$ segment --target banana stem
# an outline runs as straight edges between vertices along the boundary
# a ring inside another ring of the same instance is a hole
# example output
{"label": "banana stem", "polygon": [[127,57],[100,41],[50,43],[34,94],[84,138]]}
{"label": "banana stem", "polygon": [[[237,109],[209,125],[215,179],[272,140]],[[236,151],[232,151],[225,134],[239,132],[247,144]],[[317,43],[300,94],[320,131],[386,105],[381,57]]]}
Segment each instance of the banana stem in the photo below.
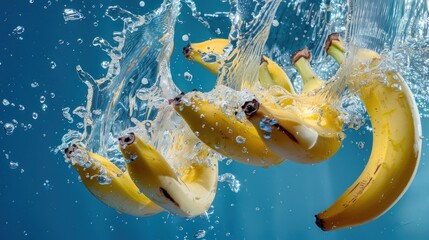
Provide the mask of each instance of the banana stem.
{"label": "banana stem", "polygon": [[292,57],[292,62],[296,69],[298,71],[302,78],[304,86],[303,87],[303,92],[305,92],[313,90],[319,87],[323,84],[323,80],[320,79],[315,73],[312,68],[310,64],[311,54],[307,48],[305,48],[295,53]]}
{"label": "banana stem", "polygon": [[331,33],[326,40],[325,45],[325,49],[328,55],[332,56],[336,61],[340,65],[344,63],[345,59],[345,53],[346,51],[343,46],[343,42],[341,41],[339,33]]}
{"label": "banana stem", "polygon": [[327,51],[328,55],[332,56],[339,65],[343,64],[345,60],[345,51],[341,48],[338,47],[337,44],[332,44]]}

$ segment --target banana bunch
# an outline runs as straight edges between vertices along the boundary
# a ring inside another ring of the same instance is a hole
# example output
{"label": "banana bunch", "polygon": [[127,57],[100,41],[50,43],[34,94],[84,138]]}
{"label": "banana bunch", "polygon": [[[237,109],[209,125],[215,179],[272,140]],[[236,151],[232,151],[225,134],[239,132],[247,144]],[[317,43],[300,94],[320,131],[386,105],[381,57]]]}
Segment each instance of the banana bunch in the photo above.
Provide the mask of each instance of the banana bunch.
{"label": "banana bunch", "polygon": [[[338,151],[343,138],[342,127],[343,123],[336,105],[328,102],[323,93],[325,81],[316,76],[309,63],[311,55],[306,48],[293,55],[292,62],[301,76],[304,84],[302,94],[296,94],[291,90],[276,83],[267,65],[262,62],[259,71],[259,81],[268,91],[255,93],[256,98],[246,101],[242,107],[248,121],[229,113],[220,105],[216,105],[214,101],[205,99],[202,93],[194,92],[180,95],[172,101],[175,109],[185,120],[198,137],[209,146],[225,156],[246,163],[261,166],[277,164],[286,159],[302,163],[315,163],[329,158]],[[359,225],[379,217],[397,202],[412,181],[419,162],[421,147],[421,129],[418,111],[411,92],[398,72],[379,68],[383,60],[382,56],[368,49],[357,49],[353,54],[352,60],[346,61],[346,52],[338,34],[331,34],[328,39],[325,47],[328,54],[350,71],[346,77],[348,87],[359,95],[369,114],[373,130],[373,145],[371,155],[366,167],[354,184],[328,209],[316,215],[316,223],[321,229],[326,231]],[[216,74],[219,67],[218,63],[209,63],[203,60],[207,53],[222,54],[223,47],[227,42],[215,39],[198,44],[192,44],[184,48],[185,57],[199,63]],[[243,140],[237,144],[237,137]]]}
{"label": "banana bunch", "polygon": [[[312,70],[309,61],[312,55],[306,48],[292,55],[293,63],[302,77],[304,83],[303,94],[298,95],[294,93],[289,79],[280,67],[271,60],[265,57],[266,61],[262,61],[259,70],[259,82],[268,89],[269,94],[263,91],[257,94],[266,102],[260,105],[256,100],[248,102],[243,107],[248,119],[239,119],[233,114],[227,114],[221,106],[213,101],[206,100],[204,94],[197,92],[179,95],[172,101],[175,109],[183,118],[194,132],[198,133],[197,137],[213,149],[226,157],[248,164],[265,167],[279,164],[286,159],[302,163],[316,163],[327,159],[337,152],[341,145],[342,137],[342,121],[338,118],[339,112],[331,104],[322,101],[319,96],[312,94],[305,94],[322,87],[324,81],[317,77]],[[186,57],[200,64],[216,75],[220,64],[203,61],[208,54],[221,54],[229,41],[222,39],[214,39],[200,43],[187,45],[183,51]],[[250,104],[257,105],[258,109],[251,109]],[[281,84],[279,79],[288,84]]]}
{"label": "banana bunch", "polygon": [[[178,164],[177,172],[172,166],[152,145],[146,143],[132,132],[123,137],[119,138],[119,147],[126,160],[127,171],[123,172],[114,164],[100,155],[90,152],[81,147],[74,145],[65,150],[67,158],[78,172],[87,189],[102,202],[122,213],[137,216],[149,216],[166,210],[173,214],[185,217],[193,217],[203,214],[210,206],[215,196],[218,174],[217,156],[212,153],[207,147],[203,146],[198,150],[194,147],[198,141],[194,137],[178,136],[171,145],[172,149],[167,154],[173,151],[182,152],[181,159],[175,159],[175,163]],[[183,155],[188,153],[189,157],[184,159]],[[191,151],[196,152],[192,156]]]}
{"label": "banana bunch", "polygon": [[[302,94],[295,93],[289,78],[277,64],[267,57],[262,57],[259,72],[259,82],[262,87],[255,93],[241,93],[220,85],[208,94],[195,91],[177,96],[169,102],[190,128],[184,131],[168,132],[173,137],[169,149],[158,149],[135,133],[129,133],[119,138],[119,148],[126,160],[127,171],[123,172],[115,165],[101,156],[74,145],[66,149],[66,157],[78,172],[84,184],[92,194],[109,206],[120,212],[136,216],[149,216],[165,210],[183,217],[191,217],[203,214],[210,206],[215,197],[218,177],[218,157],[212,150],[228,158],[247,164],[265,167],[279,164],[286,160],[307,164],[323,161],[333,156],[341,146],[344,135],[342,131],[343,123],[337,102],[326,97],[326,82],[317,76],[310,66],[311,53],[305,48],[292,55],[292,62],[303,80]],[[373,143],[371,155],[367,165],[357,180],[326,210],[316,215],[316,223],[322,230],[327,231],[363,224],[380,216],[396,203],[404,193],[414,177],[419,162],[421,147],[421,130],[419,114],[411,92],[398,72],[382,69],[383,57],[368,49],[356,49],[352,58],[346,58],[346,51],[338,34],[331,34],[327,40],[325,49],[347,72],[347,87],[360,97],[368,112],[373,130]],[[182,50],[187,58],[200,64],[216,75],[222,62],[217,58],[224,54],[229,42],[224,39],[215,39],[187,46]],[[196,149],[199,140],[207,145]]]}

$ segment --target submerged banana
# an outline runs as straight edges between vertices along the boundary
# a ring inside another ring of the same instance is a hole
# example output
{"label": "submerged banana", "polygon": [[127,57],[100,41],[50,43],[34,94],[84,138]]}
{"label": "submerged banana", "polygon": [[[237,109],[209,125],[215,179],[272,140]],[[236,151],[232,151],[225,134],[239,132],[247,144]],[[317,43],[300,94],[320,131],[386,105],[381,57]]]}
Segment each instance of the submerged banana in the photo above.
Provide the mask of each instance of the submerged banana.
{"label": "submerged banana", "polygon": [[[421,128],[419,114],[411,92],[399,73],[381,69],[379,65],[383,60],[381,56],[370,50],[359,48],[355,54],[354,63],[345,62],[346,67],[352,67],[352,72],[349,80],[349,87],[357,92],[368,112],[373,130],[373,143],[370,158],[365,168],[357,180],[337,199],[335,203],[326,210],[316,215],[316,223],[321,229],[326,231],[359,225],[372,220],[380,216],[390,209],[402,196],[412,181],[418,166],[421,150]],[[328,54],[334,57],[341,65],[345,60],[345,51],[337,33],[329,37],[326,47]]]}
{"label": "submerged banana", "polygon": [[182,170],[183,176],[180,178],[164,157],[152,146],[144,142],[137,136],[133,132],[119,139],[120,150],[127,160],[127,167],[130,175],[141,191],[157,204],[172,213],[184,217],[191,217],[203,214],[210,206],[215,196],[217,183],[218,171],[217,161],[210,163],[212,164],[204,163],[209,154],[208,149],[202,150],[197,156],[202,163],[195,162],[189,168]]}
{"label": "submerged banana", "polygon": [[247,164],[266,167],[274,165],[280,164],[284,159],[275,154],[266,146],[258,135],[257,130],[246,120],[243,122],[237,118],[235,114],[228,115],[224,113],[220,105],[214,103],[204,97],[202,93],[193,91],[185,95],[182,94],[176,97],[172,102],[175,109],[182,117],[198,138],[207,145],[214,150],[228,158]]}
{"label": "submerged banana", "polygon": [[[201,65],[212,73],[218,76],[220,64],[216,59],[217,56],[224,54],[224,49],[228,46],[229,42],[227,39],[212,39],[199,43],[194,43],[190,44],[183,48],[183,53],[187,59],[194,61]],[[261,63],[266,63],[266,67],[268,71],[271,80],[269,83],[260,77],[259,80],[262,86],[266,88],[271,85],[278,85],[282,87],[290,93],[294,93],[294,89],[290,80],[286,74],[279,65],[266,56],[262,56]]]}
{"label": "submerged banana", "polygon": [[88,190],[101,201],[107,205],[122,213],[137,216],[149,216],[163,211],[163,209],[154,203],[143,194],[140,193],[138,188],[131,179],[127,172],[122,172],[118,167],[108,160],[101,156],[74,145],[73,145],[65,150],[66,156],[79,174],[82,181]]}
{"label": "submerged banana", "polygon": [[288,100],[291,104],[284,106],[278,106],[266,103],[261,103],[255,99],[251,101],[246,102],[242,107],[248,119],[255,127],[266,145],[274,152],[282,158],[305,164],[316,163],[328,159],[337,152],[342,142],[342,122],[339,117],[339,112],[328,103],[320,104],[313,100],[311,96],[301,95],[296,96],[290,96]]}

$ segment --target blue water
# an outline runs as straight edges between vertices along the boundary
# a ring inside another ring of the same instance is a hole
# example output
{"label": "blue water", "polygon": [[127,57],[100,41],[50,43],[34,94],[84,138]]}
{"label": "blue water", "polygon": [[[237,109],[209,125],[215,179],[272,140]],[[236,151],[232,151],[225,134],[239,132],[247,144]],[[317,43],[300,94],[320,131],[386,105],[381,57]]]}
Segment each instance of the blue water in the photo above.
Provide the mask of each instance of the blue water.
{"label": "blue water", "polygon": [[[111,59],[100,48],[92,45],[94,37],[102,37],[113,45],[112,32],[122,30],[122,20],[113,21],[104,14],[109,6],[118,5],[132,13],[142,15],[160,6],[161,1],[145,1],[143,8],[138,1],[72,1],[21,0],[2,3],[0,14],[0,102],[0,124],[11,123],[16,126],[12,133],[0,132],[0,239],[7,239],[193,239],[197,231],[204,230],[206,239],[427,239],[429,235],[428,205],[429,199],[428,153],[429,119],[422,116],[423,146],[421,162],[414,181],[402,199],[382,217],[362,226],[331,232],[322,232],[314,223],[314,215],[329,206],[359,175],[365,165],[371,150],[372,136],[364,127],[357,131],[348,129],[342,148],[331,160],[315,165],[301,165],[290,162],[266,169],[226,161],[220,162],[220,174],[231,173],[241,182],[240,190],[234,193],[225,182],[221,183],[208,219],[204,217],[185,219],[164,213],[143,219],[119,214],[93,197],[79,181],[77,173],[65,163],[61,153],[55,154],[54,149],[61,144],[61,138],[70,129],[82,131],[79,127],[80,118],[72,114],[73,109],[86,103],[87,89],[76,73],[76,66],[80,65],[95,78],[101,78],[106,71],[100,64]],[[428,7],[425,1],[396,1],[372,6],[368,0],[351,6],[359,14],[350,16],[360,28],[354,26],[347,36],[358,44],[380,50],[393,49],[398,59],[411,58],[403,74],[416,95],[422,115],[427,115],[428,59],[427,41]],[[314,53],[313,63],[322,66],[333,66],[322,53],[321,43],[328,33],[335,31],[346,32],[346,7],[327,10],[329,5],[338,6],[338,1],[294,1],[281,3],[276,18],[281,25],[272,28],[267,44],[267,53],[276,58],[294,79],[295,74],[289,63],[289,54],[307,45]],[[186,92],[195,88],[206,92],[214,87],[216,79],[199,66],[188,61],[181,54],[182,47],[191,42],[200,42],[212,37],[228,37],[230,23],[228,18],[205,18],[211,25],[210,30],[193,16],[189,8],[183,5],[175,30],[175,48],[171,57],[172,78],[179,89]],[[195,1],[199,12],[206,13],[229,11],[228,3],[218,0],[208,1]],[[85,19],[65,21],[63,15],[65,8],[80,10]],[[63,116],[63,108],[71,108],[73,122]],[[318,73],[328,75],[334,71],[334,69],[318,69]],[[192,81],[185,79],[184,72],[192,73]],[[376,22],[376,29],[364,28],[372,22]],[[311,23],[312,14],[319,17]],[[182,40],[185,33],[189,40]],[[406,12],[407,7],[414,10]]]}

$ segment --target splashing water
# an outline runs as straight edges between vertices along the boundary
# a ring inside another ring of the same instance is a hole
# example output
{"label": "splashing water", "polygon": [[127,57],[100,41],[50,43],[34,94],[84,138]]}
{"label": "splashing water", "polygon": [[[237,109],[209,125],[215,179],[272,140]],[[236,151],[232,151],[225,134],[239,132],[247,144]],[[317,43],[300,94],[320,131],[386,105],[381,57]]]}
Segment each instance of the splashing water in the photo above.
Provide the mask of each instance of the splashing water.
{"label": "splashing water", "polygon": [[[360,47],[372,48],[387,57],[381,68],[399,70],[416,96],[417,102],[426,114],[429,110],[426,105],[429,101],[426,92],[429,88],[429,81],[422,81],[427,78],[429,53],[427,37],[429,37],[427,4],[421,1],[395,0],[395,4],[377,5],[380,9],[369,11],[370,1],[349,1],[347,5],[340,1],[333,0],[319,5],[305,1],[294,1],[287,3],[280,0],[266,1],[229,1],[230,11],[226,13],[200,13],[192,0],[185,0],[186,4],[191,10],[193,16],[206,28],[212,28],[215,19],[228,17],[231,26],[221,32],[227,32],[230,43],[225,49],[225,54],[216,57],[222,64],[217,81],[217,87],[205,96],[221,106],[225,114],[232,114],[246,100],[253,98],[255,92],[261,89],[258,79],[258,72],[261,54],[269,56],[286,70],[299,93],[301,86],[301,79],[290,63],[290,54],[297,50],[288,47],[299,40],[313,51],[312,65],[319,76],[328,80],[326,86],[318,93],[323,101],[330,102],[340,109],[346,127],[359,129],[365,122],[363,106],[355,95],[347,88],[346,77],[350,69],[343,68],[335,75],[338,65],[324,53],[324,41],[329,33],[340,32],[350,50]],[[72,143],[79,143],[89,150],[100,154],[120,165],[123,160],[117,146],[117,137],[131,130],[151,144],[177,168],[192,161],[203,162],[223,158],[205,147],[168,103],[168,99],[174,98],[180,91],[172,79],[169,62],[173,47],[176,20],[182,8],[179,0],[165,0],[159,8],[140,16],[116,6],[107,7],[106,15],[114,21],[122,21],[124,25],[122,31],[114,32],[114,45],[101,37],[96,37],[92,43],[111,58],[102,65],[108,71],[104,77],[96,79],[81,66],[76,67],[79,77],[88,89],[86,105],[76,107],[72,112],[84,121],[82,131],[71,130],[64,136],[58,150]],[[240,184],[232,174],[219,175],[219,182],[227,182],[235,193],[239,190]],[[292,16],[301,18],[302,26],[289,25],[287,20]],[[384,19],[379,18],[378,12],[395,12]],[[73,122],[70,109],[66,109],[64,117]],[[192,80],[192,73],[186,72],[185,79]],[[285,34],[284,28],[291,30],[290,35]],[[403,11],[394,11],[389,8],[400,9],[402,5]],[[187,159],[184,163],[174,159]],[[413,11],[421,13],[417,17]],[[209,154],[204,159],[201,154]],[[100,179],[108,184],[108,179]],[[236,142],[246,141],[240,138]],[[211,55],[207,60],[212,61]]]}

